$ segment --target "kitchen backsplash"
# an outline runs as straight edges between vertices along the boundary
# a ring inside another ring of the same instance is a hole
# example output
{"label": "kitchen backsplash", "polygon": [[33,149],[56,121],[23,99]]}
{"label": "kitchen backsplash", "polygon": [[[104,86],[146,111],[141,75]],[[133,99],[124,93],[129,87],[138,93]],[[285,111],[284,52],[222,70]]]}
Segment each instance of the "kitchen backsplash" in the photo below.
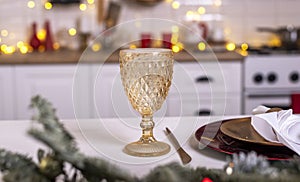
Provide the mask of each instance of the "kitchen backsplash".
{"label": "kitchen backsplash", "polygon": [[[276,27],[291,24],[296,26],[300,26],[300,21],[299,19],[300,13],[299,9],[300,5],[300,0],[204,0],[176,0],[166,0],[154,6],[145,6],[133,4],[131,0],[115,0],[122,5],[120,16],[118,23],[122,23],[133,19],[148,18],[160,18],[172,20],[181,23],[188,18],[198,18],[186,12],[194,12],[198,11],[202,14],[200,19],[208,24],[209,30],[220,29],[224,30],[224,37],[228,40],[238,44],[246,42],[252,45],[257,45],[266,43],[270,39],[271,33],[261,33],[256,31],[256,27]],[[29,37],[32,22],[36,22],[41,29],[46,19],[50,20],[52,30],[54,34],[61,31],[76,27],[76,23],[81,18],[82,28],[83,31],[90,31],[97,35],[101,31],[103,27],[98,24],[96,19],[97,9],[92,1],[82,0],[87,6],[85,11],[80,10],[78,5],[74,5],[56,6],[49,10],[44,9],[45,0],[25,0],[19,1],[1,0],[0,13],[0,30],[7,30],[9,35],[1,34],[1,43],[10,44],[15,44],[20,40],[26,41]],[[151,29],[154,35],[159,35],[161,32],[170,30],[170,27],[159,26]],[[36,3],[33,8],[28,8],[28,2]],[[106,7],[109,0],[105,0]],[[205,7],[201,9],[198,10],[199,7]],[[134,32],[129,29],[128,32]],[[139,36],[137,34],[132,36]],[[193,6],[192,4],[198,4]]]}

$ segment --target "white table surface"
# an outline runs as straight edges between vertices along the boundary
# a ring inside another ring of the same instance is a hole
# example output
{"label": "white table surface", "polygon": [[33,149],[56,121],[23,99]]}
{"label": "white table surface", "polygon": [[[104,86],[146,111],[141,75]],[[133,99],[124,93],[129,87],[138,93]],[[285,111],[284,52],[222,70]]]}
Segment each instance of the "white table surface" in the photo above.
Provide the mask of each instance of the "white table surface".
{"label": "white table surface", "polygon": [[[67,130],[73,135],[80,149],[84,154],[105,159],[134,175],[140,177],[146,174],[156,166],[166,164],[170,162],[176,161],[180,163],[180,159],[174,148],[167,139],[163,130],[167,127],[171,129],[181,145],[192,156],[192,161],[187,166],[194,167],[223,168],[226,159],[226,155],[207,148],[199,149],[199,145],[194,136],[195,131],[200,127],[208,123],[228,118],[245,117],[247,116],[230,116],[222,117],[214,116],[212,117],[176,117],[154,118],[156,125],[154,130],[154,134],[157,139],[164,141],[170,144],[171,150],[168,154],[158,157],[136,157],[130,156],[122,152],[123,147],[128,143],[136,140],[140,137],[141,131],[139,127],[139,118],[122,118],[96,119],[66,120],[62,121]],[[8,121],[4,120],[0,122],[0,148],[3,148],[31,156],[36,160],[36,153],[38,148],[42,148],[46,149],[48,148],[27,134],[27,131],[34,126],[33,121],[23,120],[12,120]]]}

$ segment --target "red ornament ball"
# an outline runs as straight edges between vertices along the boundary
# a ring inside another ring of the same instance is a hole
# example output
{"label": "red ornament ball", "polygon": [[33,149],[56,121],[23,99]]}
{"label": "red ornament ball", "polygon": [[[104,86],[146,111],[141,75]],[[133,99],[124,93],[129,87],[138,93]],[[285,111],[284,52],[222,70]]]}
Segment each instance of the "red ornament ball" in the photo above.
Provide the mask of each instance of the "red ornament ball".
{"label": "red ornament ball", "polygon": [[201,182],[213,182],[210,178],[206,177],[204,178],[203,179]]}

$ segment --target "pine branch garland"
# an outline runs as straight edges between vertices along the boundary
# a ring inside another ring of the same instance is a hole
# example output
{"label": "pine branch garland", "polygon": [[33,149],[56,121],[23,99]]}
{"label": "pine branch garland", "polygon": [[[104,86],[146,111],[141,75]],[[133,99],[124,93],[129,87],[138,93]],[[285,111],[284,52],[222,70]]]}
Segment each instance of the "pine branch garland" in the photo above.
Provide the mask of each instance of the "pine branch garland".
{"label": "pine branch garland", "polygon": [[[60,123],[58,118],[55,113],[56,112],[51,103],[44,99],[38,95],[34,97],[31,100],[30,108],[35,109],[38,111],[36,115],[34,115],[32,119],[37,121],[43,125],[44,129],[45,130],[41,131],[34,129],[29,130],[29,134],[33,135],[33,136],[37,137],[44,142],[48,141],[47,145],[56,146],[56,149],[62,151],[66,150],[71,151],[78,151],[78,149],[74,140],[74,138],[64,127],[62,123]],[[61,142],[59,141],[64,141],[66,145],[58,147],[55,142]],[[43,136],[42,134],[43,131]]]}
{"label": "pine branch garland", "polygon": [[73,137],[64,127],[59,121],[57,116],[55,115],[55,111],[52,107],[51,103],[39,96],[32,97],[31,108],[38,109],[38,114],[33,118],[35,119],[44,126],[44,130],[34,129],[30,129],[29,134],[38,140],[42,142],[48,146],[53,150],[55,155],[54,157],[58,160],[62,160],[71,164],[74,168],[78,169],[87,180],[91,182],[95,181],[100,181],[103,179],[110,181],[115,181],[119,180],[126,181],[136,181],[136,179],[117,167],[110,164],[102,159],[88,157],[81,153],[80,152],[77,147]]}
{"label": "pine branch garland", "polygon": [[49,182],[52,180],[49,180],[46,176],[42,175],[38,167],[32,160],[32,159],[20,154],[10,152],[3,149],[0,149],[0,170],[5,173],[2,174],[4,174],[3,179],[5,182],[18,182],[16,181],[29,182],[35,181],[44,182]]}

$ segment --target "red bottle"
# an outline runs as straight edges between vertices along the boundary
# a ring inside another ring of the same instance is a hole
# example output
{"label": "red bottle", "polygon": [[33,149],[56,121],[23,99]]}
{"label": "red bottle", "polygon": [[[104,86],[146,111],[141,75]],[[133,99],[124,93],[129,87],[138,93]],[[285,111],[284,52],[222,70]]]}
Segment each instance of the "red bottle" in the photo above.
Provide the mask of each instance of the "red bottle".
{"label": "red bottle", "polygon": [[32,50],[38,50],[39,46],[40,48],[41,42],[38,38],[37,35],[37,24],[34,22],[32,25],[32,35],[29,42],[30,46],[34,49]]}
{"label": "red bottle", "polygon": [[144,48],[150,48],[151,46],[152,38],[151,40],[152,35],[149,33],[141,33],[141,47]]}
{"label": "red bottle", "polygon": [[45,48],[46,51],[50,51],[54,50],[53,44],[53,40],[52,35],[50,28],[50,24],[49,21],[46,21],[44,27],[46,31],[46,35],[44,44]]}

